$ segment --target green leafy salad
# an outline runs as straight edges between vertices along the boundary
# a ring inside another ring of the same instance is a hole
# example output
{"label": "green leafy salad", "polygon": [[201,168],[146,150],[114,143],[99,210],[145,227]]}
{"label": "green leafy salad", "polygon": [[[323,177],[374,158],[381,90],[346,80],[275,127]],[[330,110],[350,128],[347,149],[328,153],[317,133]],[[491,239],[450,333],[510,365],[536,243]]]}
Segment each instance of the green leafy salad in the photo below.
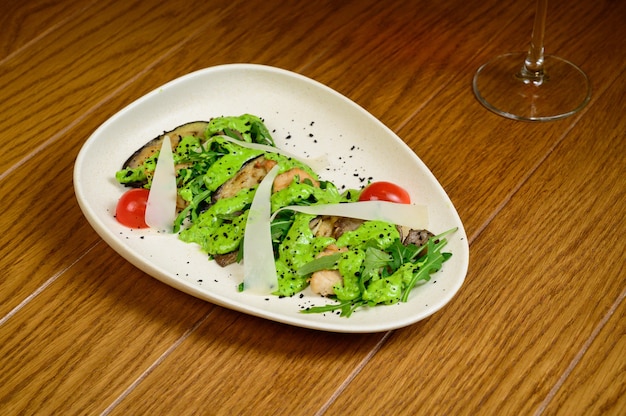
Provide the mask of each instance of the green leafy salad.
{"label": "green leafy salad", "polygon": [[[334,301],[326,305],[302,309],[302,313],[336,312],[348,318],[357,308],[406,302],[412,290],[430,279],[431,274],[440,270],[452,254],[442,251],[447,242],[446,238],[454,229],[435,235],[423,227],[412,227],[426,223],[425,208],[411,205],[406,191],[396,185],[385,182],[374,182],[360,189],[340,190],[337,185],[320,178],[311,166],[276,146],[262,119],[253,115],[246,114],[188,123],[155,138],[132,154],[115,176],[118,182],[145,196],[149,195],[164,140],[171,144],[176,180],[176,211],[172,216],[172,229],[182,241],[195,244],[222,267],[239,262],[246,263],[247,253],[265,245],[270,247],[273,257],[269,256],[276,283],[268,291],[279,297],[291,297],[307,288]],[[270,216],[266,221],[269,226],[268,238],[257,237],[245,228],[253,223],[251,208],[260,200],[268,205]],[[135,217],[137,204],[123,203],[124,195],[118,204],[116,215],[119,221],[130,227],[146,227],[141,214]],[[247,290],[246,283],[241,283],[238,290]]]}

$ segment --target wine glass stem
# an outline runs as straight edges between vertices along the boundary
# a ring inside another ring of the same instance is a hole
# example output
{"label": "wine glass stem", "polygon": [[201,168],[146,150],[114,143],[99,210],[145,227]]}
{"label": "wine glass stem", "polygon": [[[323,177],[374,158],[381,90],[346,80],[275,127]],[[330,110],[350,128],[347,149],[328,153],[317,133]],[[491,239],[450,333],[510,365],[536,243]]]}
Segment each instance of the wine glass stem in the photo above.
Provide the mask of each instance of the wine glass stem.
{"label": "wine glass stem", "polygon": [[527,83],[532,83],[536,85],[540,85],[547,80],[547,76],[544,71],[543,65],[544,59],[544,39],[547,8],[547,0],[537,0],[537,3],[533,28],[529,50],[526,58],[518,76],[521,80]]}

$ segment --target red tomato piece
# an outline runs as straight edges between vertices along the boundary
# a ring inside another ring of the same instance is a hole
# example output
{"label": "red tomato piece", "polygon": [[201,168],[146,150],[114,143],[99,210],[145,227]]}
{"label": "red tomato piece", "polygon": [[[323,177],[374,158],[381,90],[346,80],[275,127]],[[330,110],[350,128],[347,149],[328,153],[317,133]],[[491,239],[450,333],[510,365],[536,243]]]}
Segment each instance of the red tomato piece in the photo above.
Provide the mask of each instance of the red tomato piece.
{"label": "red tomato piece", "polygon": [[364,188],[359,198],[359,201],[386,201],[404,204],[410,204],[411,201],[408,192],[401,187],[391,182],[379,181],[381,182],[373,182]]}
{"label": "red tomato piece", "polygon": [[117,204],[116,211],[116,218],[121,224],[131,228],[149,228],[145,221],[145,214],[149,192],[149,190],[142,188],[135,188],[124,193],[120,198]]}

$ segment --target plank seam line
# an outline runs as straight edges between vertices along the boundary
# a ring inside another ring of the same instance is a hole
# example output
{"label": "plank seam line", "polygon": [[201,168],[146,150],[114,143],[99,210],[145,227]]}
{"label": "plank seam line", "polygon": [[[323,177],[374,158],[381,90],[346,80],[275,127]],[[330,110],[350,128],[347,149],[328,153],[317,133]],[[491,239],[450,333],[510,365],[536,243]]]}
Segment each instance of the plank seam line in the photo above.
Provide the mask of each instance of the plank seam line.
{"label": "plank seam line", "polygon": [[322,416],[328,409],[343,392],[351,383],[361,371],[371,360],[383,346],[394,331],[392,330],[385,333],[384,335],[369,352],[359,364],[348,376],[323,405],[315,414],[315,416]]}
{"label": "plank seam line", "polygon": [[543,158],[539,159],[535,165],[531,168],[518,184],[504,199],[493,212],[468,240],[470,244],[484,231],[491,222],[504,208],[513,197],[539,168],[550,155],[566,138],[574,127],[576,126],[598,99],[597,97],[604,95],[610,86],[615,83],[622,73],[626,72],[626,66],[624,69],[606,84],[607,86],[595,92],[592,92],[592,96],[591,100],[579,113],[575,115],[575,119],[562,134],[560,138],[554,143],[546,153]]}
{"label": "plank seam line", "polygon": [[140,384],[163,362],[193,333],[194,333],[201,324],[205,322],[215,309],[213,308],[190,328],[186,331],[171,345],[147,368],[108,406],[101,414],[101,416],[105,416],[109,414],[129,395],[133,392],[136,387]]}
{"label": "plank seam line", "polygon": [[581,119],[585,111],[584,109],[569,126],[565,130],[553,144],[537,162],[530,168],[513,189],[505,196],[500,204],[496,208],[468,239],[470,244],[478,238],[482,233],[509,203],[511,200],[543,164],[554,151],[565,139]]}
{"label": "plank seam line", "polygon": [[560,377],[546,396],[542,403],[538,407],[535,413],[535,416],[543,414],[547,407],[553,399],[585,355],[602,330],[626,297],[626,290],[625,288],[612,305],[600,322],[596,326],[591,333],[581,348],[561,375]]}
{"label": "plank seam line", "polygon": [[[501,204],[498,205],[496,209],[478,229],[473,235],[468,237],[468,243],[471,245],[474,241],[490,223],[501,211],[554,150],[565,138],[582,117],[582,115],[590,105],[587,105],[585,109],[570,125],[548,150],[544,156],[528,172],[517,185],[504,199]],[[318,411],[314,416],[319,416],[323,415],[373,357],[383,346],[393,331],[386,333],[376,345],[356,368],[351,373]],[[450,83],[451,81],[442,86],[431,94],[422,105],[403,120],[395,127],[395,131],[399,131],[411,120]]]}
{"label": "plank seam line", "polygon": [[76,15],[80,15],[82,12],[96,4],[96,1],[94,1],[75,12],[71,15],[53,25],[49,27],[38,35],[33,38],[0,60],[0,65],[4,65],[3,64],[30,47],[53,32],[58,28],[63,26],[69,21],[73,19]]}
{"label": "plank seam line", "polygon": [[88,254],[97,246],[102,242],[98,241],[88,249],[80,256],[76,259],[68,266],[56,273],[48,279],[10,311],[6,315],[0,319],[0,327],[4,324],[17,313],[34,299],[61,276],[70,269]]}

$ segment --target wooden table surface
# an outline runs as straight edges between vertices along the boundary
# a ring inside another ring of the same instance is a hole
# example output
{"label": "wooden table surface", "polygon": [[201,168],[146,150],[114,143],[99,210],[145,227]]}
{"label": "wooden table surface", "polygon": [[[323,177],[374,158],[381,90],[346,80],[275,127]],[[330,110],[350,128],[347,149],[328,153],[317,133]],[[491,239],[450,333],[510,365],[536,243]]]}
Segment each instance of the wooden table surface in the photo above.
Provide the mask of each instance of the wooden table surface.
{"label": "wooden table surface", "polygon": [[[593,87],[592,100],[581,113],[549,124],[508,120],[486,110],[474,97],[470,83],[477,67],[496,54],[527,49],[535,3],[509,0],[377,1],[163,1],[159,3],[131,0],[27,0],[3,2],[0,11],[0,128],[3,140],[0,156],[0,194],[4,202],[0,223],[0,413],[4,415],[93,414],[129,415],[148,414],[414,415],[499,414],[626,415],[626,97],[626,1],[612,0],[553,2],[549,5],[546,50],[576,62],[589,74]],[[433,316],[407,327],[383,333],[347,334],[310,330],[272,322],[213,305],[173,289],[137,269],[110,248],[89,225],[76,202],[72,179],[74,161],[83,143],[107,119],[133,101],[169,81],[193,71],[222,63],[260,63],[294,71],[326,84],[365,108],[401,137],[431,169],[453,201],[464,223],[470,244],[470,264],[465,283],[449,304]]]}

